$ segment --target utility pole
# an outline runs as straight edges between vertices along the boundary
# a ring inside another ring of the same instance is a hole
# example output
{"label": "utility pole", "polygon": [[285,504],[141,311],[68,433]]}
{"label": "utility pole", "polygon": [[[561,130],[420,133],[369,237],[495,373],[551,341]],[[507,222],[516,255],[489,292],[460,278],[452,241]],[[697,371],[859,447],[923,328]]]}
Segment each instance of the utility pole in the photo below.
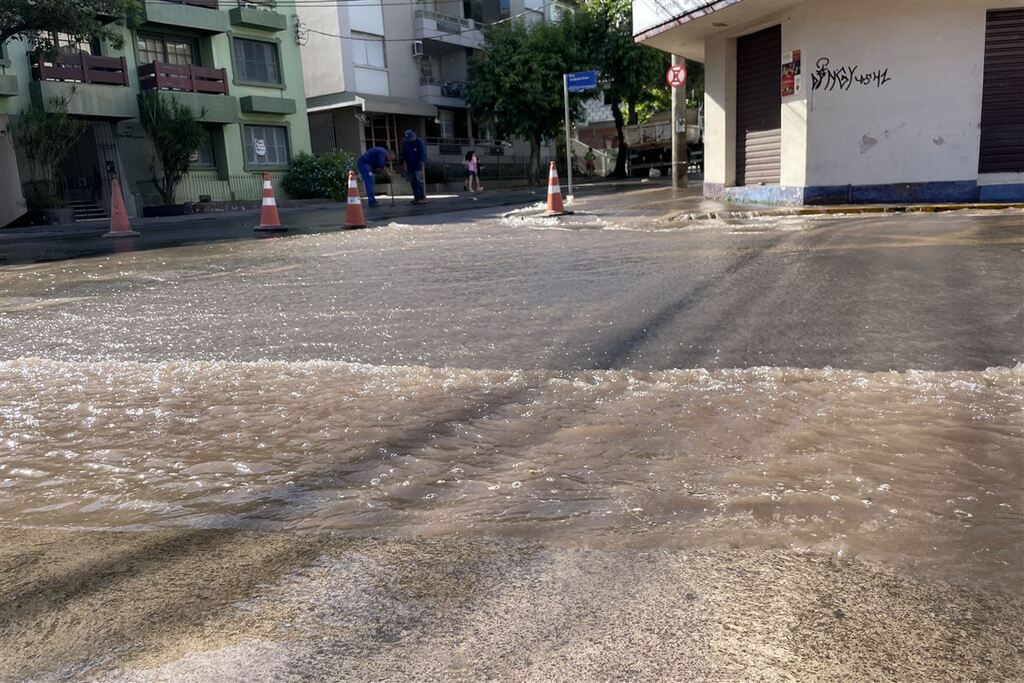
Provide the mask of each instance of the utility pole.
{"label": "utility pole", "polygon": [[571,138],[571,131],[569,101],[568,99],[569,93],[569,74],[563,74],[563,86],[565,125],[565,135],[567,170],[567,191],[566,200],[571,199],[573,194]]}
{"label": "utility pole", "polygon": [[[688,184],[687,176],[688,162],[688,152],[686,136],[686,86],[685,82],[679,87],[671,87],[672,149],[672,185],[674,189],[686,188]],[[679,64],[685,64],[685,58],[672,54],[672,66]]]}

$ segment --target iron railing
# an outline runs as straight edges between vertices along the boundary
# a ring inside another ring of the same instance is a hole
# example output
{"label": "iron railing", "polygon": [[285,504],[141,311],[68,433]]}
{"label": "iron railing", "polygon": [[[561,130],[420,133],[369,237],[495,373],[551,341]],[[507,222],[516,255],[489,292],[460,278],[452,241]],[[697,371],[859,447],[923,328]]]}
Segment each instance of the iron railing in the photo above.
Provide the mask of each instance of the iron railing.
{"label": "iron railing", "polygon": [[227,70],[189,65],[175,65],[158,62],[153,62],[138,67],[140,88],[144,90],[163,90],[228,95]]}
{"label": "iron railing", "polygon": [[463,30],[474,30],[475,24],[472,19],[468,19],[464,18],[441,14],[433,11],[420,9],[415,11],[414,16],[417,19],[430,19],[434,21],[438,30],[447,33],[459,33]]}
{"label": "iron railing", "polygon": [[[261,172],[238,174],[231,174],[223,179],[215,169],[192,169],[184,177],[176,189],[176,201],[181,202],[220,201],[255,201],[261,199],[263,183]],[[279,199],[286,197],[281,183],[287,171],[270,172],[275,192],[275,196]]]}
{"label": "iron railing", "polygon": [[129,85],[126,59],[122,57],[106,57],[81,53],[58,55],[51,60],[39,54],[30,55],[33,81],[63,81],[83,83],[92,83],[127,87]]}
{"label": "iron railing", "polygon": [[160,0],[162,1],[171,2],[193,6],[214,9],[219,9],[218,4],[218,0]]}
{"label": "iron railing", "polygon": [[448,80],[436,77],[428,76],[421,76],[420,82],[421,86],[437,86],[440,90],[441,96],[462,99],[467,98],[468,86],[466,82]]}

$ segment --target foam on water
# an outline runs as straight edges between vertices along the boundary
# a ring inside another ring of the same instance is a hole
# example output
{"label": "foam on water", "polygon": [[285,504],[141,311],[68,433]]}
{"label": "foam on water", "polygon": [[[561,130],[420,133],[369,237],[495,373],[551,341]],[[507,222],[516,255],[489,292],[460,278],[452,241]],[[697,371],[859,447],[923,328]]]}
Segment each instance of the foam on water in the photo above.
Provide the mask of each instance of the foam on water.
{"label": "foam on water", "polygon": [[328,528],[349,533],[406,536],[422,534],[510,535],[592,545],[711,547],[782,547],[864,557],[972,580],[1006,582],[1020,576],[1024,525],[1020,503],[1024,367],[966,371],[867,372],[778,368],[656,371],[524,371],[365,365],[331,361],[281,362],[73,362],[22,358],[0,362],[0,506],[5,524],[141,528],[171,525],[279,528]]}

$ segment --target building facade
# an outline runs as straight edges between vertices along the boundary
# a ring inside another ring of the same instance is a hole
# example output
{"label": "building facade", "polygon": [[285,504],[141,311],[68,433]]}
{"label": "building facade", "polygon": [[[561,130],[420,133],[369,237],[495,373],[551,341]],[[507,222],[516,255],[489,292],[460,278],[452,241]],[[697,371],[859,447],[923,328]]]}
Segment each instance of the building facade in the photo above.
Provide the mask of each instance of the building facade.
{"label": "building facade", "polygon": [[474,51],[483,48],[483,23],[504,19],[534,22],[558,19],[568,5],[532,0],[424,0],[415,4],[404,0],[364,0],[358,3],[314,4],[300,5],[299,14],[304,35],[303,58],[312,147],[317,155],[339,148],[358,154],[375,145],[397,150],[404,130],[411,129],[426,140],[431,161],[458,167],[466,150],[475,149],[486,166],[523,164],[529,148],[523,143],[492,140],[492,135],[474,122],[467,103],[468,63]]}
{"label": "building facade", "polygon": [[633,28],[636,41],[705,63],[705,195],[713,198],[786,204],[1024,200],[1024,8],[1009,0],[862,0],[856,3],[821,0],[633,0]]}
{"label": "building facade", "polygon": [[[191,108],[207,126],[210,142],[193,154],[191,169],[178,188],[176,202],[251,200],[260,197],[259,174],[265,171],[279,173],[287,168],[294,153],[310,150],[300,52],[296,39],[294,9],[265,0],[239,0],[229,3],[212,0],[142,0],[139,25],[124,29],[124,46],[118,50],[107,44],[70,44],[56,35],[60,50],[54,60],[33,53],[32,44],[17,40],[4,45],[0,69],[0,119],[15,120],[30,101],[52,109],[54,97],[66,98],[68,112],[86,123],[85,130],[60,165],[57,181],[60,197],[82,217],[102,215],[109,211],[110,179],[117,174],[131,215],[141,212],[143,207],[161,203],[154,180],[155,151],[139,120],[138,94],[152,90],[162,98],[174,98]],[[0,141],[0,226],[23,213],[35,179],[22,151],[12,149],[9,136]]]}

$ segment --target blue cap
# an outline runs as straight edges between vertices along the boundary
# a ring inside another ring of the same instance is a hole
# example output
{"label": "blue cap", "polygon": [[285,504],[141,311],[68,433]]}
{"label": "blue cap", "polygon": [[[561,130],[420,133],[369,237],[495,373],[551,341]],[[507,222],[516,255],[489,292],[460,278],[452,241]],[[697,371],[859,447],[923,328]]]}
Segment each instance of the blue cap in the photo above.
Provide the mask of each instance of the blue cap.
{"label": "blue cap", "polygon": [[416,139],[416,135],[414,131],[409,129],[404,132],[404,136],[403,136],[405,140],[410,141]]}

